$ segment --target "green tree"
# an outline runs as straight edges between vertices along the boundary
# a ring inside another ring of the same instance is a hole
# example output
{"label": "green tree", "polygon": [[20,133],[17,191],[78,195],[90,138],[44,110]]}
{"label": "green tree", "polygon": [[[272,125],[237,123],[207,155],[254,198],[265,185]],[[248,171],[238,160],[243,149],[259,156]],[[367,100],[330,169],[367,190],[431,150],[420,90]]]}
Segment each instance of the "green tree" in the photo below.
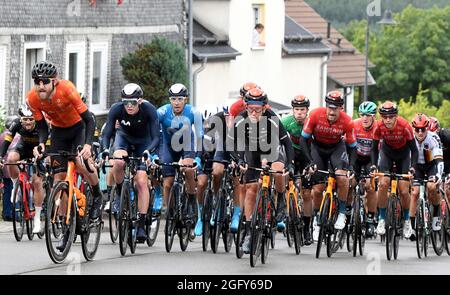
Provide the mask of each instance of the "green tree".
{"label": "green tree", "polygon": [[180,45],[163,38],[155,38],[150,43],[143,45],[139,45],[137,50],[123,57],[120,63],[122,67],[122,72],[126,80],[139,84],[143,87],[144,95],[145,99],[150,101],[157,106],[164,104],[167,100],[167,91],[171,84],[178,83],[187,84],[187,73],[184,50]]}

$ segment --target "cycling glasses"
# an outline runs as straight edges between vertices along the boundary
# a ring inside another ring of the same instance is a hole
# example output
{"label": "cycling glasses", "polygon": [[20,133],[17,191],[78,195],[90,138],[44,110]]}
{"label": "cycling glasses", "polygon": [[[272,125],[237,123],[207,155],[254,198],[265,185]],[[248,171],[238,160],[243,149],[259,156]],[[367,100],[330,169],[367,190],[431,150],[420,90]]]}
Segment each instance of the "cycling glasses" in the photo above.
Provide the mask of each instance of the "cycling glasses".
{"label": "cycling glasses", "polygon": [[34,84],[36,85],[40,85],[41,80],[45,86],[46,85],[50,83],[52,79],[48,78],[38,78],[34,79]]}
{"label": "cycling glasses", "polygon": [[185,97],[169,97],[169,100],[172,102],[177,102],[175,101],[181,102],[185,100]]}
{"label": "cycling glasses", "polygon": [[21,117],[22,122],[23,121],[25,121],[29,122],[34,121],[34,117]]}
{"label": "cycling glasses", "polygon": [[427,130],[427,128],[423,127],[425,128],[414,128],[414,129],[416,133],[421,133],[419,132],[425,133]]}
{"label": "cycling glasses", "polygon": [[382,118],[387,119],[392,119],[397,117],[397,115],[395,114],[393,115],[381,115]]}
{"label": "cycling glasses", "polygon": [[126,106],[130,105],[134,106],[138,105],[138,99],[122,99],[123,104]]}
{"label": "cycling glasses", "polygon": [[260,113],[265,109],[263,108],[257,108],[247,107],[248,114],[249,112],[250,114],[254,112],[259,114]]}

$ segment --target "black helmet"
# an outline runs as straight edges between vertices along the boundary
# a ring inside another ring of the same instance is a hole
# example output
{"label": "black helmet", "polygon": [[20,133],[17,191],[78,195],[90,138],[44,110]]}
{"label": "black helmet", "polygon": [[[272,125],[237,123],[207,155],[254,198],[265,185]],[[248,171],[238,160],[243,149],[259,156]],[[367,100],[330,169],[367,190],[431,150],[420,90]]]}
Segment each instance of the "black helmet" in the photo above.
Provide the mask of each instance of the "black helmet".
{"label": "black helmet", "polygon": [[396,104],[390,101],[385,101],[387,102],[383,103],[379,110],[380,115],[394,115],[398,114],[398,108]]}
{"label": "black helmet", "polygon": [[143,98],[143,92],[142,88],[138,85],[134,83],[129,83],[124,86],[121,92],[121,95],[122,99],[136,99]]}
{"label": "black helmet", "polygon": [[340,91],[334,90],[335,91],[331,91],[326,95],[325,100],[327,106],[333,106],[340,107],[344,105],[344,99],[343,95]]}
{"label": "black helmet", "polygon": [[183,84],[177,83],[171,86],[168,92],[169,97],[188,97],[189,95],[189,93],[187,89]]}
{"label": "black helmet", "polygon": [[55,78],[57,75],[57,69],[55,65],[50,62],[44,61],[38,62],[40,63],[35,64],[32,70],[32,79],[41,78]]}
{"label": "black helmet", "polygon": [[245,96],[245,102],[248,104],[257,104],[266,105],[268,102],[268,98],[264,91],[259,88],[253,88],[248,91]]}
{"label": "black helmet", "polygon": [[20,117],[31,117],[33,116],[31,111],[28,107],[27,105],[21,105],[20,107],[19,105],[18,112]]}
{"label": "black helmet", "polygon": [[291,105],[293,108],[298,107],[304,107],[309,108],[310,106],[310,102],[308,98],[306,96],[302,95],[296,95],[292,101],[291,100]]}

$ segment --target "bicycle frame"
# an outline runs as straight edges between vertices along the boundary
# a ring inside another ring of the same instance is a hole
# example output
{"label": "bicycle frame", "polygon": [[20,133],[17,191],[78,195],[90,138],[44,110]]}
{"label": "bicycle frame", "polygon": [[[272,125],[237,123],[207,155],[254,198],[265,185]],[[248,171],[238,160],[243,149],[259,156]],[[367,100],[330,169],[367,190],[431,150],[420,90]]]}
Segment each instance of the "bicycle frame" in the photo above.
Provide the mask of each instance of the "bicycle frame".
{"label": "bicycle frame", "polygon": [[323,206],[326,198],[326,194],[330,196],[330,205],[331,203],[329,210],[328,219],[331,219],[333,211],[334,197],[333,191],[335,190],[336,184],[336,180],[334,176],[330,173],[329,177],[328,175],[327,186],[325,192],[323,193],[322,202],[321,200],[320,211],[318,212],[322,212]]}
{"label": "bicycle frame", "polygon": [[289,217],[290,209],[290,199],[291,195],[293,196],[296,206],[295,210],[296,210],[298,215],[300,215],[300,209],[298,205],[298,192],[295,188],[295,184],[293,179],[289,179],[288,185],[288,189],[286,192],[286,197],[287,213]]}

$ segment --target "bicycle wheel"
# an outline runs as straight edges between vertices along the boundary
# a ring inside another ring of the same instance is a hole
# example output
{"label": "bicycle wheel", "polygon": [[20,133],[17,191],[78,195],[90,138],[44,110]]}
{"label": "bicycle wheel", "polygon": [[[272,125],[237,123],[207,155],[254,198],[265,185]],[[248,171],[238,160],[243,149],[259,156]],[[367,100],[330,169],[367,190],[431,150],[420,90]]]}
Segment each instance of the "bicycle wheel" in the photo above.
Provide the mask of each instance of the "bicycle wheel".
{"label": "bicycle wheel", "polygon": [[361,226],[360,209],[360,196],[356,194],[355,198],[356,197],[353,207],[352,219],[353,223],[352,239],[353,239],[352,249],[353,257],[356,257],[357,253],[358,244],[360,237]]}
{"label": "bicycle wheel", "polygon": [[117,239],[119,235],[119,228],[118,230],[119,224],[119,214],[120,210],[119,208],[119,212],[114,212],[113,208],[114,206],[113,204],[118,200],[120,203],[120,196],[116,191],[116,187],[115,185],[111,191],[110,200],[110,209],[108,214],[110,239],[111,239],[112,243],[116,243]]}
{"label": "bicycle wheel", "polygon": [[170,190],[166,214],[165,235],[165,247],[167,252],[170,252],[173,244],[174,237],[176,233],[176,227],[178,219],[177,204],[181,189],[178,184],[174,184]]}
{"label": "bicycle wheel", "polygon": [[262,251],[262,244],[265,243],[263,235],[264,227],[266,222],[267,214],[267,206],[265,206],[264,198],[267,198],[268,190],[261,190],[257,198],[255,207],[252,215],[251,230],[250,260],[251,267],[255,267],[260,256]]}
{"label": "bicycle wheel", "polygon": [[203,251],[207,251],[208,249],[211,231],[212,229],[210,225],[210,222],[212,214],[213,193],[212,190],[208,188],[205,192],[204,197],[203,207],[202,214],[201,219],[202,217],[202,247]]}
{"label": "bicycle wheel", "polygon": [[84,193],[86,197],[86,204],[87,210],[85,216],[81,218],[82,222],[81,233],[81,243],[83,255],[87,261],[93,260],[96,254],[99,245],[101,234],[102,227],[102,223],[101,218],[91,223],[89,219],[90,212],[92,209],[94,202],[94,198],[92,190],[89,184],[85,182],[84,187]]}
{"label": "bicycle wheel", "polygon": [[23,200],[23,193],[22,191],[23,185],[21,181],[17,181],[15,188],[14,186],[13,197],[13,203],[14,213],[12,214],[13,228],[14,234],[16,241],[20,242],[22,239],[25,227],[24,205]]}
{"label": "bicycle wheel", "polygon": [[[444,246],[445,234],[445,230],[443,225],[443,216],[446,214],[442,212],[442,208],[445,208],[445,201],[442,199],[439,208],[441,211],[439,215],[441,216],[441,229],[438,231],[433,231],[431,228],[431,238],[433,249],[437,256],[441,256],[443,252],[445,245]],[[434,206],[430,206],[430,216],[434,216]]]}
{"label": "bicycle wheel", "polygon": [[397,197],[393,196],[389,196],[388,201],[388,205],[386,210],[385,227],[386,231],[385,236],[386,251],[387,259],[390,261],[393,256],[394,242],[396,227],[395,212],[395,202],[392,200]]}
{"label": "bicycle wheel", "polygon": [[[129,231],[129,235],[128,239],[130,247],[130,251],[133,255],[134,254],[136,250],[137,242],[136,235],[137,237],[138,214],[138,196],[137,191],[134,191],[134,199],[129,198],[130,206]],[[130,187],[131,190],[134,190],[134,187]]]}
{"label": "bicycle wheel", "polygon": [[333,199],[332,210],[332,217],[329,221],[327,240],[327,255],[330,259],[333,253],[336,253],[340,246],[340,244],[342,239],[343,231],[334,229],[334,225],[336,222],[338,214],[337,207],[338,209],[337,200],[337,196]]}
{"label": "bicycle wheel", "polygon": [[[394,247],[394,258],[396,261],[398,257],[399,243],[401,237],[402,229],[402,212],[399,198],[397,196],[393,202],[394,206],[393,208],[395,224]],[[427,243],[427,238],[426,241]]]}
{"label": "bicycle wheel", "polygon": [[128,182],[124,182],[122,186],[122,190],[120,196],[120,204],[119,208],[118,219],[119,245],[120,252],[123,257],[125,255],[128,247],[129,231],[129,221],[131,213],[130,210],[131,210],[130,205],[129,198],[130,200],[129,191],[129,186]]}
{"label": "bicycle wheel", "polygon": [[[292,233],[293,242],[295,250],[296,255],[299,255],[301,251],[301,238],[302,230],[300,225],[301,221],[300,217],[298,213],[298,208],[293,196],[292,196],[288,199],[290,199],[290,210],[288,218],[289,218],[288,224],[291,229]],[[288,233],[288,230],[286,230],[286,233]]]}
{"label": "bicycle wheel", "polygon": [[359,208],[360,224],[358,241],[359,247],[359,251],[360,257],[364,255],[365,242],[366,236],[366,228],[367,218],[365,208],[365,204],[364,199],[360,196],[359,200],[360,202]]}
{"label": "bicycle wheel", "polygon": [[[47,201],[49,197],[50,193],[50,191],[46,184],[43,185],[44,195],[44,199],[42,205],[42,209],[40,217],[41,225],[41,230],[37,235],[39,239],[43,239],[45,235],[45,224],[46,207]],[[43,224],[44,226],[42,226]]]}
{"label": "bicycle wheel", "polygon": [[[32,190],[28,189],[27,194],[28,199],[29,197],[28,204],[24,204],[24,214],[26,221],[26,230],[27,236],[30,241],[34,239],[34,235],[33,231],[34,227],[34,216],[30,210],[31,207],[33,207],[32,203],[32,199],[30,197],[31,191]],[[28,216],[27,215],[25,212],[25,211],[29,211]]]}
{"label": "bicycle wheel", "polygon": [[153,212],[153,206],[155,199],[155,190],[152,188],[150,192],[150,205],[148,210],[146,223],[147,239],[147,244],[150,248],[151,247],[153,246],[156,240],[159,230],[161,218],[161,216],[160,212]]}
{"label": "bicycle wheel", "polygon": [[225,198],[225,194],[223,190],[221,189],[218,194],[215,204],[214,213],[214,223],[212,227],[211,236],[211,246],[213,253],[217,253],[218,252],[218,248],[220,237],[222,231],[222,227],[224,218]]}
{"label": "bicycle wheel", "polygon": [[420,259],[425,256],[424,255],[425,233],[424,211],[424,202],[423,200],[419,198],[417,202],[416,213],[415,223],[416,233],[416,246],[418,258]]}
{"label": "bicycle wheel", "polygon": [[238,259],[242,258],[243,254],[243,251],[242,246],[246,232],[245,231],[245,213],[244,208],[242,208],[239,220],[238,230],[237,230],[235,242],[236,243],[235,248],[236,246],[236,256]]}
{"label": "bicycle wheel", "polygon": [[450,213],[448,205],[445,199],[443,200],[442,201],[442,214],[441,218],[442,222],[442,226],[444,229],[444,240],[443,238],[445,248],[448,255],[450,255]]}
{"label": "bicycle wheel", "polygon": [[316,251],[316,258],[318,259],[320,256],[321,248],[324,241],[326,244],[328,225],[328,216],[330,208],[330,197],[329,195],[325,195],[325,199],[319,218],[319,228],[320,226],[319,234]]}
{"label": "bicycle wheel", "polygon": [[224,221],[222,227],[222,237],[224,245],[225,250],[228,254],[231,250],[233,242],[233,234],[231,231],[231,223],[233,214],[233,210],[234,210],[232,202],[229,202],[225,208],[224,217],[225,215]]}
{"label": "bicycle wheel", "polygon": [[[182,222],[178,228],[177,230],[180,242],[180,247],[183,252],[187,249],[188,244],[190,240],[191,230],[192,227],[188,225],[184,222]],[[188,198],[187,194],[184,194],[182,198],[183,198],[183,208],[188,208],[189,204]],[[182,210],[182,212],[186,212],[188,210]],[[196,222],[192,223],[195,224],[195,223]]]}
{"label": "bicycle wheel", "polygon": [[269,243],[270,241],[270,246],[273,250],[275,243],[275,237],[276,227],[277,225],[274,207],[274,203],[269,200],[265,199],[271,204],[270,208],[267,208],[267,215],[266,213],[267,218],[265,222],[265,225],[263,235],[262,248],[261,263],[264,264],[267,262],[268,255],[269,251]]}
{"label": "bicycle wheel", "polygon": [[[58,264],[64,261],[70,251],[75,234],[76,222],[76,199],[69,195],[68,183],[64,181],[60,181],[55,186],[48,199],[45,226],[46,234],[45,232],[47,250],[50,257],[53,262]],[[70,212],[67,212],[67,206],[68,202],[72,202]],[[66,222],[68,219],[68,225]]]}

